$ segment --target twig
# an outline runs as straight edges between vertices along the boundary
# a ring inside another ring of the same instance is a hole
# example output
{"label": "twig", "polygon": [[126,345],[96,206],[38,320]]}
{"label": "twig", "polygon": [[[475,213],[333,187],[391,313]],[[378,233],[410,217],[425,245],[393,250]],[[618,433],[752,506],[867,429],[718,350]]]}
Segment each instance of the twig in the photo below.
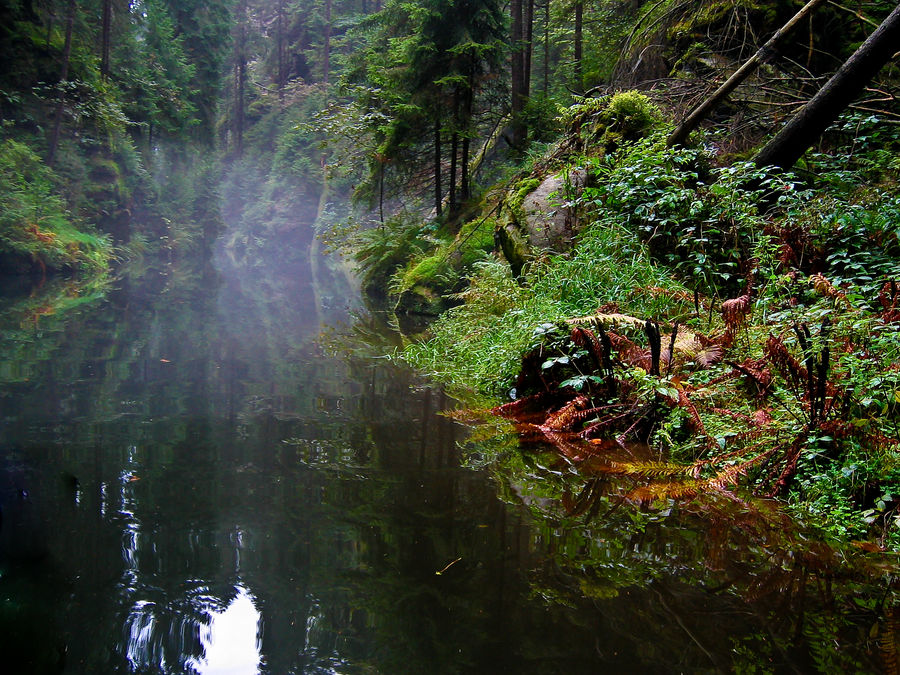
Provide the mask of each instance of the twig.
{"label": "twig", "polygon": [[460,557],[456,559],[447,564],[444,568],[440,570],[435,572],[436,575],[441,575],[445,572],[452,566],[456,563],[462,560],[462,558]]}

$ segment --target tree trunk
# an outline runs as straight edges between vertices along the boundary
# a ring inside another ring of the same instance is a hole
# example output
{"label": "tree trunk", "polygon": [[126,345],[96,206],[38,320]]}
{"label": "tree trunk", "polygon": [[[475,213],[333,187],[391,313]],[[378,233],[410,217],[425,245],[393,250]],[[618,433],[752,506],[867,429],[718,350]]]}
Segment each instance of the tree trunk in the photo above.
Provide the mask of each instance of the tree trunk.
{"label": "tree trunk", "polygon": [[102,7],[101,53],[101,63],[100,72],[103,79],[107,79],[110,71],[111,30],[112,10],[112,0],[103,0]]}
{"label": "tree trunk", "polygon": [[57,152],[65,101],[65,89],[67,82],[71,50],[72,37],[76,5],[75,0],[69,0],[67,7],[65,40],[62,58],[62,63],[59,86],[58,98],[48,151],[48,164],[53,164]]}
{"label": "tree trunk", "polygon": [[460,187],[460,199],[462,203],[467,202],[470,196],[469,181],[469,170],[470,138],[466,134],[462,140],[461,174]]}
{"label": "tree trunk", "polygon": [[525,0],[523,21],[524,25],[524,45],[523,82],[524,94],[526,98],[530,96],[531,86],[532,59],[533,49],[534,4],[534,0]]}
{"label": "tree trunk", "polygon": [[434,188],[435,210],[437,217],[442,214],[441,156],[441,123],[439,114],[436,113],[434,123],[434,153],[433,168]]}
{"label": "tree trunk", "polygon": [[246,0],[241,0],[238,5],[237,27],[238,33],[236,48],[235,74],[236,82],[234,105],[234,124],[236,153],[238,157],[242,156],[243,146],[245,89],[246,85],[246,64],[247,14]]}
{"label": "tree trunk", "polygon": [[332,0],[326,0],[325,11],[325,21],[323,59],[323,81],[326,85],[329,83],[330,71],[330,47],[332,28],[331,24],[332,20]]}
{"label": "tree trunk", "polygon": [[462,142],[461,175],[460,185],[461,197],[461,201],[466,202],[470,198],[469,175],[469,164],[470,144],[469,127],[471,124],[474,93],[474,88],[473,77],[470,73],[469,82],[469,86],[465,93],[465,111],[466,127]]}
{"label": "tree trunk", "polygon": [[777,42],[818,5],[825,0],[809,0],[788,22],[772,35],[770,39],[749,59],[743,64],[707,99],[691,111],[677,128],[669,137],[667,142],[669,146],[682,144],[696,127],[722,100],[763,63],[771,59],[774,54],[774,48]]}
{"label": "tree trunk", "polygon": [[583,53],[583,0],[578,0],[575,5],[574,45],[574,90],[579,93],[583,91],[582,59]]}
{"label": "tree trunk", "polygon": [[545,0],[544,10],[544,38],[543,53],[544,57],[543,72],[543,92],[546,97],[549,93],[549,37],[550,15],[550,0]]}
{"label": "tree trunk", "polygon": [[449,211],[451,215],[455,213],[457,202],[457,161],[459,145],[459,138],[458,131],[453,130],[451,137],[450,181],[449,188]]}
{"label": "tree trunk", "polygon": [[52,8],[48,10],[47,21],[47,28],[45,38],[45,50],[49,51],[50,47],[50,43],[55,15]]}
{"label": "tree trunk", "polygon": [[451,143],[450,172],[449,197],[449,211],[451,215],[455,214],[457,205],[457,182],[458,164],[459,138],[460,119],[459,115],[460,99],[460,93],[458,87],[454,89],[453,98],[453,111]]}
{"label": "tree trunk", "polygon": [[511,60],[511,102],[512,124],[512,146],[519,150],[523,149],[527,140],[527,130],[522,119],[525,101],[524,60],[523,0],[511,0],[510,7],[512,21],[511,32],[512,53]]}
{"label": "tree trunk", "polygon": [[285,63],[284,54],[285,50],[284,19],[284,0],[278,0],[277,8],[276,29],[277,69],[277,85],[279,101],[283,106],[284,100],[285,71],[284,69]]}
{"label": "tree trunk", "polygon": [[381,226],[384,227],[384,186],[385,164],[384,159],[380,157],[379,162],[379,218]]}
{"label": "tree trunk", "polygon": [[238,70],[237,74],[238,78],[235,104],[236,106],[235,122],[236,128],[236,148],[238,157],[242,156],[243,146],[243,134],[245,118],[244,109],[246,74],[246,62],[242,59],[238,64],[237,68]]}
{"label": "tree trunk", "polygon": [[820,136],[839,115],[863,90],[868,83],[894,55],[900,45],[900,5],[898,5],[882,23],[819,91],[779,132],[756,156],[753,161],[758,166],[774,165],[788,170]]}

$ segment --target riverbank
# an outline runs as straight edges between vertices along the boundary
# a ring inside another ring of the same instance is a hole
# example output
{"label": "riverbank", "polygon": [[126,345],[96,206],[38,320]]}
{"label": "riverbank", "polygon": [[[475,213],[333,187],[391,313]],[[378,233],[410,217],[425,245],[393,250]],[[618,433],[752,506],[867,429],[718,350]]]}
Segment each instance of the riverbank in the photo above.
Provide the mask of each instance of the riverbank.
{"label": "riverbank", "polygon": [[[457,268],[456,279],[444,268],[435,287],[455,291],[425,341],[409,345],[404,355],[477,406],[490,407],[578,463],[602,453],[606,442],[649,444],[654,459],[617,466],[618,473],[647,478],[626,497],[648,505],[736,489],[779,499],[815,522],[824,533],[874,549],[898,550],[900,475],[896,463],[900,348],[897,343],[900,261],[896,224],[900,210],[896,167],[882,149],[895,141],[874,118],[846,120],[825,139],[830,152],[812,154],[797,174],[768,172],[744,162],[726,162],[704,147],[666,148],[666,123],[657,115],[631,140],[610,133],[612,126],[595,106],[568,112],[569,119],[584,113],[595,125],[580,124],[550,153],[507,185],[494,229],[508,229],[508,214],[549,176],[585,175],[583,186],[558,204],[577,213],[580,224],[571,249],[557,252],[531,248],[518,276],[498,250]],[[395,288],[409,287],[408,278],[440,249],[423,247],[394,272]],[[883,135],[878,145],[861,142],[867,128]],[[482,213],[470,222],[483,222],[490,213]]]}

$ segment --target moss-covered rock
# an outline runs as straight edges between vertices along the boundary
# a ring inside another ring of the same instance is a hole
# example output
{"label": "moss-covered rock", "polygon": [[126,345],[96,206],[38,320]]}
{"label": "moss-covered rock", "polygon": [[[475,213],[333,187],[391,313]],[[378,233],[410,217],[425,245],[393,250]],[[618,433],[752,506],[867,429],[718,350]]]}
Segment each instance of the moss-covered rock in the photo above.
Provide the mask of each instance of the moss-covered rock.
{"label": "moss-covered rock", "polygon": [[504,217],[497,229],[498,243],[515,276],[519,276],[523,267],[529,258],[548,252],[564,252],[570,248],[574,237],[580,229],[578,198],[585,184],[587,174],[582,168],[565,171],[543,179],[529,179],[520,182],[507,199]]}

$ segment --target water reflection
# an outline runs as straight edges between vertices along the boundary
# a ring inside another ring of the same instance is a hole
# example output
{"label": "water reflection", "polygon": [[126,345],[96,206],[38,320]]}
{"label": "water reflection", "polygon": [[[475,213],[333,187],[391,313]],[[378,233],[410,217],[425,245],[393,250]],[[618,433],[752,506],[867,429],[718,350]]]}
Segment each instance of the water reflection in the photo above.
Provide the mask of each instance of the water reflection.
{"label": "water reflection", "polygon": [[797,671],[875,670],[897,627],[883,618],[882,602],[894,603],[893,592],[869,569],[867,579],[799,541],[772,538],[780,521],[723,508],[717,520],[686,509],[676,518],[623,506],[603,474],[577,471],[558,457],[518,446],[460,448],[461,429],[441,413],[454,405],[447,397],[379,356],[395,347],[372,315],[357,319],[346,337],[320,338],[319,316],[350,322],[350,313],[334,300],[350,294],[335,281],[328,312],[314,303],[308,262],[289,265],[178,270],[123,280],[118,288],[67,311],[34,314],[45,303],[32,297],[27,312],[6,307],[0,341],[0,382],[0,651],[6,668],[18,673],[176,673],[205,672],[318,673],[517,673]]}
{"label": "water reflection", "polygon": [[201,675],[250,675],[258,672],[261,660],[261,640],[262,618],[254,603],[254,599],[248,590],[241,586],[235,586],[236,595],[223,611],[209,610],[209,622],[201,626],[199,636],[204,655],[201,659],[189,659],[186,665]]}

